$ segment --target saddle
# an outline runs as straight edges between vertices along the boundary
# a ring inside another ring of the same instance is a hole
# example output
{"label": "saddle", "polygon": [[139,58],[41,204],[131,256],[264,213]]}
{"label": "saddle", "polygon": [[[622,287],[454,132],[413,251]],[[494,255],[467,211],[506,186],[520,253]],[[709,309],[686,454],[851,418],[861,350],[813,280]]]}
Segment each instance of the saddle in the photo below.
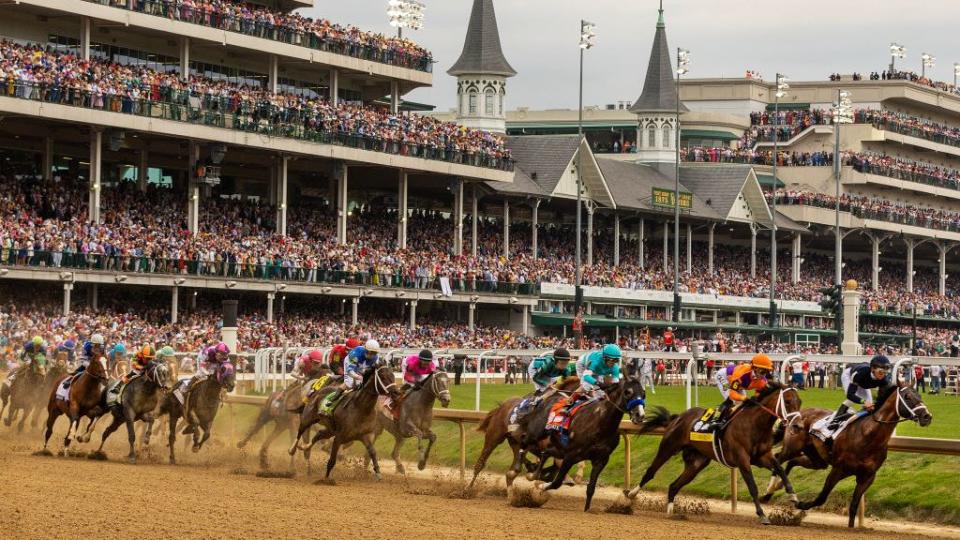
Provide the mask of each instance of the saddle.
{"label": "saddle", "polygon": [[55,397],[57,400],[66,401],[70,401],[70,393],[71,383],[80,375],[76,374],[65,379],[57,386]]}
{"label": "saddle", "polygon": [[185,402],[186,395],[185,393],[185,389],[191,379],[188,377],[186,378],[181,378],[174,387],[172,393],[182,406]]}
{"label": "saddle", "polygon": [[124,391],[130,382],[124,383],[122,379],[120,380],[112,381],[107,387],[105,391],[105,404],[107,407],[111,407],[120,403]]}
{"label": "saddle", "polygon": [[832,443],[833,439],[841,433],[850,425],[859,419],[870,414],[868,411],[860,411],[855,413],[849,413],[845,415],[837,427],[832,430],[830,428],[836,413],[832,413],[815,422],[810,429],[810,434],[828,445]]}
{"label": "saddle", "polygon": [[318,411],[321,415],[332,416],[336,409],[346,396],[350,394],[353,390],[345,390],[333,400],[334,393],[327,394],[321,401]]}
{"label": "saddle", "polygon": [[518,425],[521,420],[530,413],[533,408],[535,398],[524,398],[514,406],[510,413],[508,423],[511,426]]}
{"label": "saddle", "polygon": [[332,374],[328,374],[316,379],[306,382],[307,390],[303,398],[303,403],[306,404],[318,391],[327,386],[333,376]]}
{"label": "saddle", "polygon": [[574,417],[587,406],[598,401],[601,398],[588,398],[585,396],[580,396],[576,401],[571,403],[569,398],[564,398],[559,400],[551,407],[545,427],[545,431],[557,431],[560,435],[560,442],[561,446],[566,446],[574,434],[570,429]]}

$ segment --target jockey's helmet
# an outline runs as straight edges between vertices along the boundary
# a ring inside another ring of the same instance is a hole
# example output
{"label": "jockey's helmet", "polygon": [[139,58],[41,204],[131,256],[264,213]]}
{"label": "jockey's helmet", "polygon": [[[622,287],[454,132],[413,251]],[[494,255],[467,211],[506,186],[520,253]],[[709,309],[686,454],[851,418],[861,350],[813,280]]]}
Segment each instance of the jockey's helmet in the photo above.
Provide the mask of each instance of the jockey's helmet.
{"label": "jockey's helmet", "polygon": [[751,360],[751,367],[755,370],[764,370],[769,373],[773,370],[773,366],[772,361],[765,353],[760,353],[753,356]]}
{"label": "jockey's helmet", "polygon": [[422,349],[418,355],[418,359],[420,363],[427,363],[432,362],[433,358],[432,352],[427,349]]}
{"label": "jockey's helmet", "polygon": [[874,377],[879,380],[885,377],[887,372],[889,372],[891,368],[891,363],[887,357],[881,354],[873,357],[870,362],[870,367]]}
{"label": "jockey's helmet", "polygon": [[156,357],[156,352],[153,346],[148,344],[143,346],[137,353],[137,356],[143,359],[150,360]]}
{"label": "jockey's helmet", "polygon": [[350,338],[348,339],[347,339],[345,344],[347,349],[351,349],[351,350],[363,344],[360,340],[354,338]]}
{"label": "jockey's helmet", "polygon": [[63,343],[62,348],[69,351],[73,351],[74,350],[76,345],[73,339],[68,339]]}
{"label": "jockey's helmet", "polygon": [[43,344],[43,338],[40,336],[34,336],[31,341],[34,348],[38,348],[42,346]]}
{"label": "jockey's helmet", "polygon": [[228,345],[221,341],[216,345],[214,349],[214,353],[218,354],[229,355],[230,353],[230,349]]}
{"label": "jockey's helmet", "polygon": [[601,353],[603,358],[605,362],[609,362],[611,360],[619,361],[622,355],[620,347],[614,344],[606,344],[602,349]]}
{"label": "jockey's helmet", "polygon": [[157,355],[160,357],[171,357],[175,356],[175,350],[170,346],[164,346],[158,351]]}
{"label": "jockey's helmet", "polygon": [[322,363],[323,357],[323,352],[319,350],[313,350],[308,353],[307,357],[310,361],[318,364]]}
{"label": "jockey's helmet", "polygon": [[103,346],[105,343],[105,339],[103,335],[101,334],[93,334],[90,339],[90,343],[94,345],[99,345]]}
{"label": "jockey's helmet", "polygon": [[564,348],[557,348],[553,354],[554,360],[562,362],[568,361],[572,358],[568,350]]}
{"label": "jockey's helmet", "polygon": [[378,342],[374,339],[370,339],[365,343],[364,347],[365,351],[375,354],[380,353],[380,346]]}
{"label": "jockey's helmet", "polygon": [[121,356],[126,355],[126,350],[125,345],[121,342],[117,342],[114,346],[112,351],[114,355],[119,355]]}

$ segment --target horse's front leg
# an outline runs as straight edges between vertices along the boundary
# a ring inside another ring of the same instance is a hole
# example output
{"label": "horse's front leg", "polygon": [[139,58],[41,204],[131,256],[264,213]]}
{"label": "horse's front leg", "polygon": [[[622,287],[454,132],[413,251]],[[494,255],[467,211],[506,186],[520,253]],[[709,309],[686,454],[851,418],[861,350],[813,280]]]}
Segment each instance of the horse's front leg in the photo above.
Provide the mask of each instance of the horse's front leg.
{"label": "horse's front leg", "polygon": [[124,413],[124,420],[127,428],[129,449],[128,459],[131,464],[136,464],[137,458],[135,446],[136,438],[134,412],[129,408],[125,408]]}
{"label": "horse's front leg", "polygon": [[396,472],[401,475],[405,475],[405,468],[400,459],[401,448],[406,439],[398,434],[393,434],[395,441],[391,456],[395,463]]}
{"label": "horse's front leg", "polygon": [[372,434],[367,434],[361,439],[367,450],[368,455],[373,465],[375,477],[378,481],[382,479],[381,472],[374,444],[374,440]]}
{"label": "horse's front leg", "polygon": [[423,453],[419,467],[420,470],[424,470],[428,460],[432,447],[436,443],[437,437],[435,433],[431,431],[427,431],[425,435],[426,435],[428,442],[426,449]]}

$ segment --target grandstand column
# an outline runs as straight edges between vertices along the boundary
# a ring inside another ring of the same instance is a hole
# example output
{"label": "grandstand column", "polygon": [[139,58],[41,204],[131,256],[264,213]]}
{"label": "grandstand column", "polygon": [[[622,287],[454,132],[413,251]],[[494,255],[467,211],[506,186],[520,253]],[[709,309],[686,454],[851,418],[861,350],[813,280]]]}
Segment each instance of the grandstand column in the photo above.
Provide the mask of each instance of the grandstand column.
{"label": "grandstand column", "polygon": [[180,44],[180,78],[184,80],[189,80],[190,47],[190,39],[187,37],[182,37]]}
{"label": "grandstand column", "polygon": [[870,237],[872,246],[871,255],[871,286],[873,291],[879,291],[879,275],[880,271],[879,262],[880,251],[879,249],[882,238],[872,235]]}
{"label": "grandstand column", "polygon": [[471,333],[474,332],[475,324],[475,319],[476,303],[469,303],[468,320],[468,327]]}
{"label": "grandstand column", "polygon": [[90,294],[89,303],[93,312],[98,312],[99,295],[99,291],[98,284],[92,284],[89,290],[89,296]]}
{"label": "grandstand column", "polygon": [[268,205],[277,205],[277,182],[278,170],[276,162],[272,159],[270,161],[268,191]]}
{"label": "grandstand column", "polygon": [[618,213],[614,213],[614,249],[613,262],[614,266],[619,266],[620,262],[620,217]]}
{"label": "grandstand column", "polygon": [[139,160],[137,174],[137,183],[139,191],[144,192],[146,191],[148,183],[148,166],[149,154],[148,150],[145,148],[139,152]]}
{"label": "grandstand column", "polygon": [[453,251],[456,256],[462,255],[463,251],[463,210],[464,182],[462,178],[458,178],[452,182],[451,189],[454,195],[452,219],[454,227],[454,234]]}
{"label": "grandstand column", "polygon": [[287,236],[287,215],[288,193],[288,180],[289,156],[282,156],[278,162],[277,185],[277,200],[276,233],[282,236]]}
{"label": "grandstand column", "polygon": [[796,284],[800,282],[801,265],[802,261],[801,256],[801,235],[797,233],[793,236],[792,257],[792,283]]}
{"label": "grandstand column", "polygon": [[342,162],[337,162],[335,166],[335,173],[338,188],[337,195],[337,238],[338,244],[343,245],[347,244],[347,224],[348,202],[348,166]]}
{"label": "grandstand column", "polygon": [[391,98],[390,107],[391,113],[396,114],[399,112],[399,105],[400,101],[399,90],[399,80],[391,80],[390,86]]}
{"label": "grandstand column", "polygon": [[688,223],[687,226],[686,251],[687,251],[686,269],[688,273],[692,273],[692,239],[693,233],[692,228],[692,224]]}
{"label": "grandstand column", "polygon": [[472,249],[471,253],[475,258],[477,256],[478,246],[478,199],[476,185],[473,186],[472,209]]}
{"label": "grandstand column", "polygon": [[189,144],[189,154],[188,158],[189,162],[188,205],[188,228],[193,234],[199,231],[199,212],[200,188],[197,175],[200,164],[199,160],[200,152],[199,144],[192,141]]}
{"label": "grandstand column", "polygon": [[52,173],[54,158],[54,140],[51,136],[44,139],[44,151],[42,159],[43,161],[43,178],[48,180],[52,178],[53,174]]}
{"label": "grandstand column", "polygon": [[937,245],[939,253],[939,295],[944,296],[946,291],[946,281],[947,277],[946,270],[946,260],[947,254],[957,245],[950,246],[945,242],[939,242]]}
{"label": "grandstand column", "polygon": [[757,226],[753,223],[750,224],[751,236],[751,267],[750,265],[751,278],[756,278],[756,266],[757,262],[756,258],[757,240]]}
{"label": "grandstand column", "polygon": [[179,287],[173,286],[171,293],[171,309],[170,318],[171,324],[176,324],[178,321],[178,305]]}
{"label": "grandstand column", "polygon": [[510,241],[509,236],[510,215],[509,210],[509,200],[505,198],[503,202],[503,254],[504,258],[509,258],[510,251],[509,246]]}
{"label": "grandstand column", "polygon": [[73,288],[73,283],[64,283],[63,306],[63,315],[66,316],[70,314],[71,300],[71,292]]}
{"label": "grandstand column", "polygon": [[275,293],[267,293],[267,299],[266,318],[268,323],[272,323],[274,318],[274,307]]}
{"label": "grandstand column", "polygon": [[331,68],[329,74],[329,101],[333,107],[337,107],[339,100],[339,70],[335,68]]}
{"label": "grandstand column", "polygon": [[663,231],[663,262],[662,271],[666,272],[666,270],[668,267],[668,263],[669,245],[668,247],[669,237],[670,225],[669,221],[665,221]]}
{"label": "grandstand column", "polygon": [[708,274],[713,275],[714,273],[714,257],[715,235],[715,231],[716,223],[711,223],[708,228]]}
{"label": "grandstand column", "polygon": [[914,250],[916,246],[916,241],[912,238],[904,238],[907,250],[907,258],[906,281],[907,292],[913,292],[914,262]]}
{"label": "grandstand column", "polygon": [[416,329],[416,320],[417,300],[412,300],[414,301],[410,301],[409,328],[412,331]]}
{"label": "grandstand column", "polygon": [[268,79],[268,88],[270,92],[277,93],[278,89],[279,63],[277,55],[271,54],[269,58]]}
{"label": "grandstand column", "polygon": [[398,245],[400,249],[406,249],[407,245],[407,231],[408,209],[408,173],[401,169],[399,173],[398,202]]}
{"label": "grandstand column", "polygon": [[529,305],[524,305],[522,315],[522,334],[525,336],[529,336],[530,309]]}
{"label": "grandstand column", "polygon": [[99,223],[100,220],[100,205],[101,183],[102,155],[102,129],[98,127],[92,127],[90,133],[89,187],[88,210],[88,221]]}
{"label": "grandstand column", "polygon": [[538,260],[538,208],[542,201],[541,199],[535,199],[531,205],[532,215],[532,255],[534,260]]}
{"label": "grandstand column", "polygon": [[645,220],[641,217],[638,224],[638,263],[640,268],[643,269],[645,268],[645,254],[644,250],[645,236]]}
{"label": "grandstand column", "polygon": [[587,266],[591,266],[593,263],[593,221],[595,210],[594,205],[589,201],[584,201],[587,213],[587,231],[586,262]]}
{"label": "grandstand column", "polygon": [[352,321],[352,325],[356,326],[358,323],[358,309],[360,298],[354,297],[352,300],[352,314],[351,319]]}
{"label": "grandstand column", "polygon": [[90,51],[91,29],[92,24],[89,17],[83,16],[81,18],[80,41],[80,55],[83,60],[89,60],[90,56]]}

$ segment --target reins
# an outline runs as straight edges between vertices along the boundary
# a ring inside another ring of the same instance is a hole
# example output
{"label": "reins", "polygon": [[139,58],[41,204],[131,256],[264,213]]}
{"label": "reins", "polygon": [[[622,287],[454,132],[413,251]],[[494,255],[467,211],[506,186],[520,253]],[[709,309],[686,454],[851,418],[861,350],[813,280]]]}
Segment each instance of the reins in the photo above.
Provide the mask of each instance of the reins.
{"label": "reins", "polygon": [[[896,404],[894,408],[894,411],[897,417],[897,420],[882,420],[877,418],[876,414],[871,415],[871,418],[876,422],[880,424],[898,424],[907,421],[917,419],[917,411],[922,410],[920,409],[929,411],[926,405],[922,402],[918,405],[916,407],[910,408],[903,399],[901,391],[905,388],[899,387],[896,391]],[[900,406],[903,405],[910,414],[910,416],[906,417],[900,414]]]}

